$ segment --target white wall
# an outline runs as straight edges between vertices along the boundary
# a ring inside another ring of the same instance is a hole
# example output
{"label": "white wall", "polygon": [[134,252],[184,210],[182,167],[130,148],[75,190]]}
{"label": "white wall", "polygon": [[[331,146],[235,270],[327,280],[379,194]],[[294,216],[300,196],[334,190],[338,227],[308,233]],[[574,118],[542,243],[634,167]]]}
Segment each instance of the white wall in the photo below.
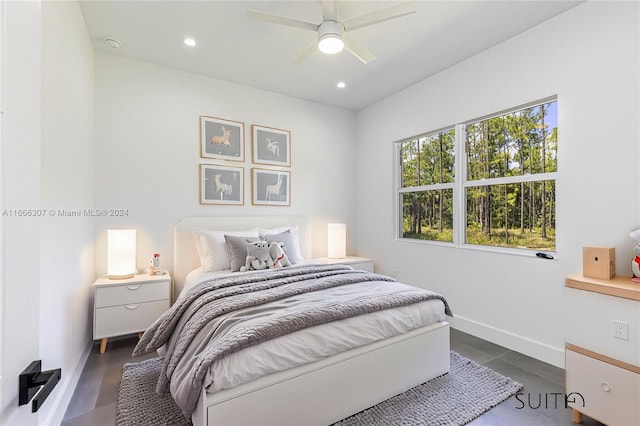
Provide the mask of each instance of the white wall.
{"label": "white wall", "polygon": [[[450,68],[358,113],[358,254],[374,257],[381,272],[396,272],[400,279],[441,292],[448,298],[455,315],[454,326],[557,365],[563,366],[564,310],[576,309],[563,303],[564,275],[581,270],[581,247],[598,245],[616,247],[618,274],[630,275],[629,258],[632,243],[627,237],[628,231],[638,228],[640,192],[638,174],[639,142],[639,18],[637,2],[588,2]],[[392,142],[410,136],[495,112],[554,94],[558,95],[559,159],[557,189],[557,235],[558,261],[548,261],[536,258],[414,244],[393,241],[394,179],[392,171]]]}
{"label": "white wall", "polygon": [[[314,256],[326,256],[326,224],[331,221],[343,221],[355,230],[355,113],[265,91],[107,54],[96,53],[96,207],[128,209],[128,216],[100,218],[97,225],[96,263],[98,274],[106,271],[106,230],[111,227],[135,227],[138,233],[137,241],[138,267],[147,269],[152,252],[160,252],[161,267],[171,269],[173,253],[173,225],[185,216],[265,215],[299,214],[311,217]],[[245,206],[215,206],[199,204],[199,163],[210,162],[200,158],[199,115],[213,116],[245,123],[245,159],[244,163],[229,161],[216,163],[245,167]],[[291,130],[291,207],[252,206],[250,193],[251,147],[251,124]],[[355,248],[355,232],[351,232],[348,248]]]}
{"label": "white wall", "polygon": [[[41,206],[47,210],[92,208],[94,204],[95,168],[94,145],[94,58],[93,49],[78,2],[42,2],[42,131],[40,180]],[[43,368],[62,368],[62,380],[40,410],[41,424],[55,424],[61,420],[89,351],[92,334],[91,304],[93,295],[91,285],[95,278],[95,238],[94,219],[90,217],[62,217],[57,215],[44,217],[41,223],[40,248],[40,356],[43,361]]]}
{"label": "white wall", "polygon": [[[2,209],[19,209],[38,208],[40,201],[40,99],[41,93],[40,74],[41,50],[40,3],[7,1],[5,5],[3,40],[3,110],[1,171],[2,175]],[[40,267],[39,262],[40,222],[37,218],[11,217],[3,216],[2,255],[2,283],[4,290],[2,312],[3,317],[2,390],[2,406],[0,410],[0,423],[11,425],[29,425],[38,423],[38,414],[32,414],[30,404],[18,408],[18,374],[33,360],[38,359],[39,321],[39,289]]]}
{"label": "white wall", "polygon": [[[93,76],[93,51],[79,7],[76,2],[6,2],[5,58],[3,70],[4,109],[2,143],[2,211],[39,209],[52,210],[92,206],[94,181],[93,162],[94,85]],[[91,341],[90,286],[95,277],[94,226],[92,218],[64,218],[47,215],[43,217],[16,217],[10,213],[3,216],[2,256],[4,296],[2,303],[4,343],[1,365],[3,371],[1,425],[57,424],[61,420],[87,356]],[[18,407],[18,375],[32,360],[41,359],[43,369],[62,368],[62,379],[37,413],[31,413],[31,404]]]}

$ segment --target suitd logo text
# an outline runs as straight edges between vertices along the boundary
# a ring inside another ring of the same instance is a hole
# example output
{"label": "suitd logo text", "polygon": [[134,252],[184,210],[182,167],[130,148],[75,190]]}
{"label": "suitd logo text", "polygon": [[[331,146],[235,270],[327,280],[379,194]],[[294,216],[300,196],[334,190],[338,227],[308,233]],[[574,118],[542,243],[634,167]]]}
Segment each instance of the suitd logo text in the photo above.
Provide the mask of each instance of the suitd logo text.
{"label": "suitd logo text", "polygon": [[583,396],[579,392],[574,392],[567,394],[553,392],[551,393],[533,393],[535,394],[518,392],[515,396],[519,404],[515,409],[523,409],[527,407],[531,409],[549,409],[568,408],[568,403],[577,404],[582,403],[582,407],[585,407],[585,401]]}

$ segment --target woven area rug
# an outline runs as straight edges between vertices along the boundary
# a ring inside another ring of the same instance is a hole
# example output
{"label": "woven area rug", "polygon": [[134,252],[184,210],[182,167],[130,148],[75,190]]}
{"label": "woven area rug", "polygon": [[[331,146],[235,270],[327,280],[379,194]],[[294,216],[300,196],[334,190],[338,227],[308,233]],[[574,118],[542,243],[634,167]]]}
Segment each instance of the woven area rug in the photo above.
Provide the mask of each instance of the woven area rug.
{"label": "woven area rug", "polygon": [[[452,351],[450,373],[436,378],[335,424],[336,426],[409,425],[464,425],[521,390],[522,385],[486,367],[480,365]],[[116,425],[121,426],[174,426],[191,425],[190,420],[185,419],[171,397],[160,398],[154,393],[161,363],[159,357],[135,363],[125,364],[117,402],[117,412]]]}

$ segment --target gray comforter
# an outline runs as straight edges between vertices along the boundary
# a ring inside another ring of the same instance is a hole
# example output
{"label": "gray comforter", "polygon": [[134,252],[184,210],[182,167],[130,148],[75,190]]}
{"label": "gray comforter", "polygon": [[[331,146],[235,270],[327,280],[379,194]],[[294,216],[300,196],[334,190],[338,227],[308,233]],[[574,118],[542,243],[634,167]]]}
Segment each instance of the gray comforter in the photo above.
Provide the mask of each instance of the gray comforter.
{"label": "gray comforter", "polygon": [[[347,266],[339,265],[313,265],[303,267],[279,269],[213,279],[202,283],[181,294],[176,303],[147,329],[134,350],[134,357],[153,351],[166,344],[166,351],[157,388],[158,395],[165,395],[179,362],[188,362],[187,374],[180,374],[180,393],[172,395],[186,417],[190,417],[196,406],[205,376],[214,361],[241,349],[309,327],[364,314],[406,305],[432,299],[441,299],[445,306],[445,314],[452,315],[446,300],[438,294],[417,288],[397,293],[373,294],[360,300],[350,300],[344,303],[327,302],[313,305],[312,309],[287,311],[287,300],[306,293],[328,291],[334,287],[370,281],[395,281],[387,276],[354,270]],[[185,356],[191,344],[199,345],[196,356]],[[251,321],[243,321],[245,311],[251,311]],[[205,342],[199,341],[203,336],[207,336]]]}

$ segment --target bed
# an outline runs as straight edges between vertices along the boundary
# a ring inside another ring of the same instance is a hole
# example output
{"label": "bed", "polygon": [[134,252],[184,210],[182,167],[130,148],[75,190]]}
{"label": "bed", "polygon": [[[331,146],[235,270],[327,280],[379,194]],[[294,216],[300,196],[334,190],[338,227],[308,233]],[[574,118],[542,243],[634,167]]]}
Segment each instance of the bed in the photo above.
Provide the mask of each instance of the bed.
{"label": "bed", "polygon": [[[199,390],[193,411],[189,410],[194,425],[329,425],[449,371],[449,326],[440,313],[437,319],[421,320],[429,324],[407,325],[408,329],[397,335],[390,335],[378,340],[367,340],[362,344],[298,365],[289,366],[279,371],[275,368],[254,378],[248,374],[241,382],[215,386],[208,380]],[[299,247],[299,256],[307,260],[311,258],[310,227],[306,218],[297,216],[236,217],[207,217],[182,219],[174,228],[174,286],[176,297],[187,287],[202,285],[197,283],[207,274],[193,278],[200,266],[200,254],[194,243],[193,230],[239,231],[251,228],[272,229],[286,226],[295,231]],[[363,335],[355,325],[356,318],[347,318],[333,323],[316,326],[291,334],[306,342],[342,332]],[[303,261],[285,271],[269,271],[270,274],[287,274],[281,277],[298,276],[309,274],[338,274],[345,277],[357,276],[356,271],[345,271],[350,267],[340,266],[336,269]],[[248,354],[242,364],[252,365],[261,363],[270,350],[281,351],[284,337],[239,351]],[[415,317],[412,305],[395,309],[405,322]],[[390,310],[357,316],[375,323]],[[182,388],[172,383],[167,385],[177,402],[183,399]],[[205,376],[224,376],[219,372],[234,370],[236,364],[231,363]],[[447,305],[438,300],[420,301],[423,310],[426,306]],[[246,274],[244,280],[258,283],[257,272]],[[362,326],[362,330],[374,328],[371,324]],[[303,345],[290,351],[294,356]],[[382,286],[386,283],[377,281],[371,285]],[[358,291],[360,283],[356,283],[353,291]],[[185,295],[192,290],[184,290]]]}

